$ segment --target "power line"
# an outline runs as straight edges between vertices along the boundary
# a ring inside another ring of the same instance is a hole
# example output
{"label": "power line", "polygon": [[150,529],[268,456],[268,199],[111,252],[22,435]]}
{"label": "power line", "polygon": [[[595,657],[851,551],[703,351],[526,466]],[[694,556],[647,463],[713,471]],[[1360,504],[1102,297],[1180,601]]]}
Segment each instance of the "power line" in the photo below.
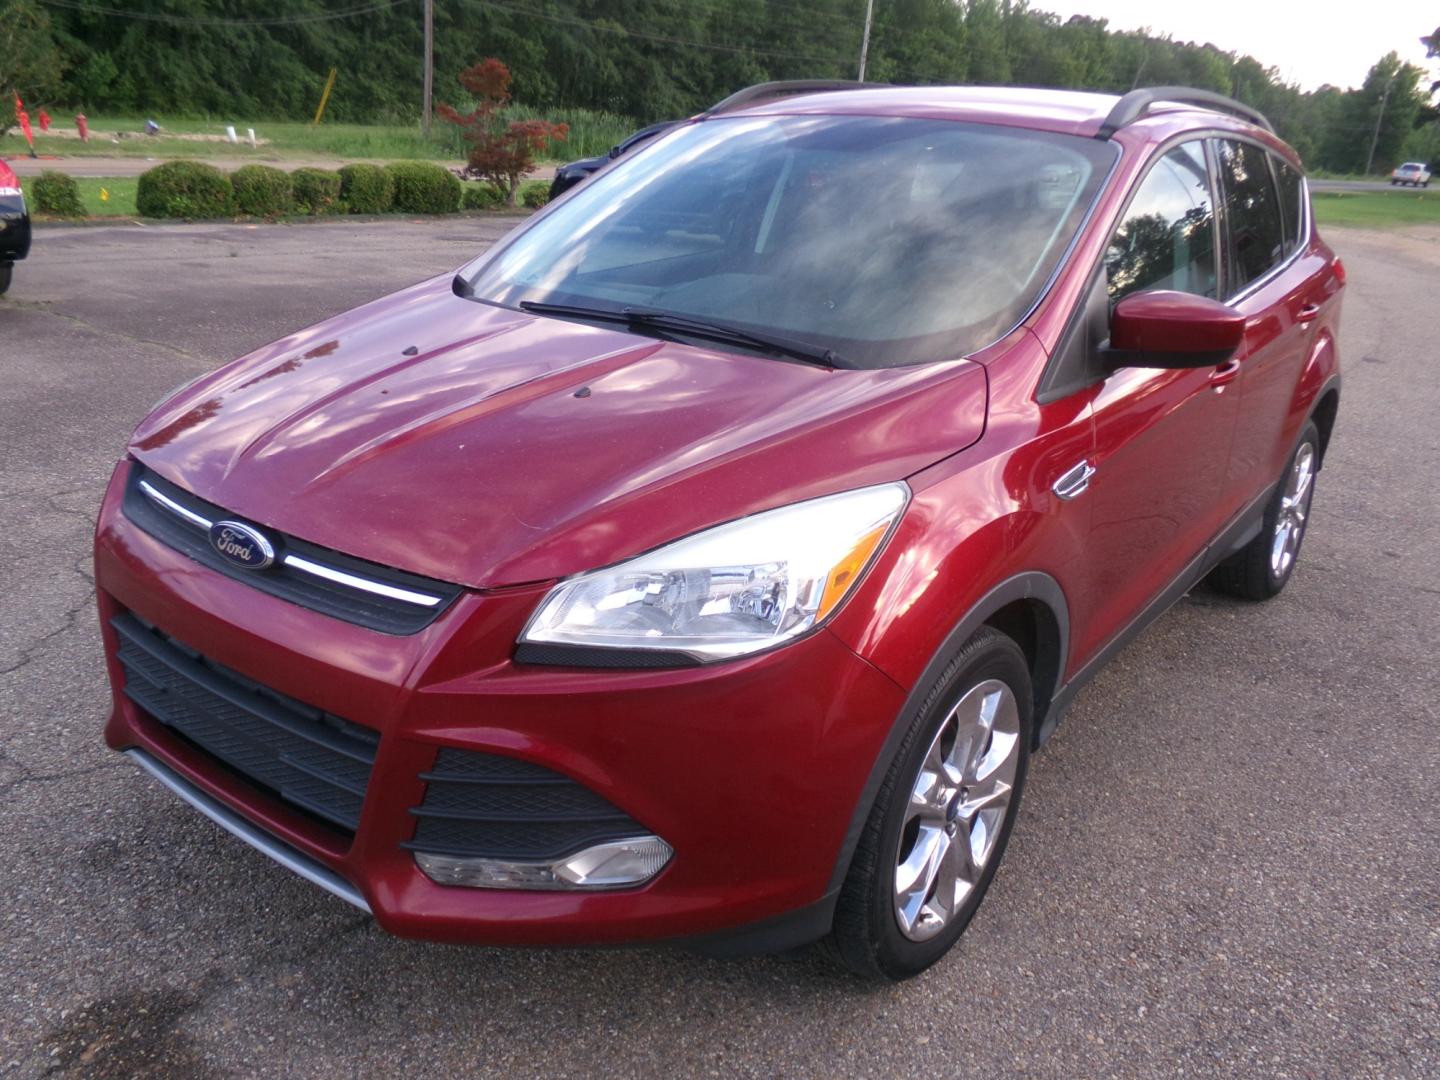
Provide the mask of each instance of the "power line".
{"label": "power line", "polygon": [[101,15],[182,26],[225,27],[262,27],[300,25],[345,19],[392,9],[409,0],[380,0],[339,11],[255,18],[233,18],[214,16],[185,16],[159,12],[145,12],[74,0],[39,0],[43,5],[93,15]]}

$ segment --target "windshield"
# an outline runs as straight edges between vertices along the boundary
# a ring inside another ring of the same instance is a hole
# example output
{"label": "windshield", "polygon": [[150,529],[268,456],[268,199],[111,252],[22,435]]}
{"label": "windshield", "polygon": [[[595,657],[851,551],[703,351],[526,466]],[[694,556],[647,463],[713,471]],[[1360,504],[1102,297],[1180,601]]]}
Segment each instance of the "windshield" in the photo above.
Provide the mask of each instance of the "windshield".
{"label": "windshield", "polygon": [[954,359],[975,351],[1007,333],[1037,300],[1091,203],[1114,156],[1102,141],[995,126],[890,117],[777,116],[720,118],[687,125],[622,159],[465,273],[474,298],[514,308],[523,302],[667,312],[785,337],[835,351],[850,366],[883,367]]}

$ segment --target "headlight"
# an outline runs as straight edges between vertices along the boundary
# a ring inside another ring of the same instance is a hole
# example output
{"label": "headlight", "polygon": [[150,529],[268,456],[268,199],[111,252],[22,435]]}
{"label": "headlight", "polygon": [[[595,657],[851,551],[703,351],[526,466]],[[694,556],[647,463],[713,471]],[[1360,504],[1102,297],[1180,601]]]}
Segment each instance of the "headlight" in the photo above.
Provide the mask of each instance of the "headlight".
{"label": "headlight", "polygon": [[879,549],[908,500],[909,489],[900,482],[815,499],[755,515],[698,533],[619,565],[566,580],[551,590],[521,635],[521,642],[683,653],[699,660],[717,660],[757,652],[798,636],[824,620],[852,590]]}

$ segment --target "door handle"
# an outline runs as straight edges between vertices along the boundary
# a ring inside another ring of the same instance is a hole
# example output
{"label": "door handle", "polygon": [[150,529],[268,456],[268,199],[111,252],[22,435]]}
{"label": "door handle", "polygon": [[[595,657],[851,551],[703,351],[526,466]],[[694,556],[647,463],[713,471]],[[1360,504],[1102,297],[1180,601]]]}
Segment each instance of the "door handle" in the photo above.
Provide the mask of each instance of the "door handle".
{"label": "door handle", "polygon": [[1238,377],[1241,370],[1241,361],[1237,358],[1233,358],[1220,365],[1209,375],[1209,384],[1218,391]]}
{"label": "door handle", "polygon": [[1314,320],[1320,313],[1321,309],[1320,305],[1311,303],[1303,306],[1297,313],[1296,317],[1297,321],[1303,324]]}
{"label": "door handle", "polygon": [[1063,500],[1071,500],[1086,492],[1089,484],[1097,469],[1087,461],[1082,460],[1056,480],[1052,486],[1053,493]]}

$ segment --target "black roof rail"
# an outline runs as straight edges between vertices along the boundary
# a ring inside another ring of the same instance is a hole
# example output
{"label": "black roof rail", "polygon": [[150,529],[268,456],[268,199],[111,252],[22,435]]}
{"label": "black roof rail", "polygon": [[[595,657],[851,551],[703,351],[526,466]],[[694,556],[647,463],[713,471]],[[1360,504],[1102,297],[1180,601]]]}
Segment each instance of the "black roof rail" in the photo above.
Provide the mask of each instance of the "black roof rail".
{"label": "black roof rail", "polygon": [[1135,89],[1122,96],[1107,116],[1096,134],[1097,138],[1108,139],[1117,131],[1144,116],[1152,105],[1162,103],[1194,105],[1239,116],[1273,134],[1274,129],[1266,117],[1257,110],[1234,99],[1217,93],[1193,88],[1176,86],[1163,86]]}
{"label": "black roof rail", "polygon": [[837,80],[790,80],[756,84],[736,92],[704,111],[701,116],[714,116],[766,101],[808,94],[884,87],[890,84]]}

